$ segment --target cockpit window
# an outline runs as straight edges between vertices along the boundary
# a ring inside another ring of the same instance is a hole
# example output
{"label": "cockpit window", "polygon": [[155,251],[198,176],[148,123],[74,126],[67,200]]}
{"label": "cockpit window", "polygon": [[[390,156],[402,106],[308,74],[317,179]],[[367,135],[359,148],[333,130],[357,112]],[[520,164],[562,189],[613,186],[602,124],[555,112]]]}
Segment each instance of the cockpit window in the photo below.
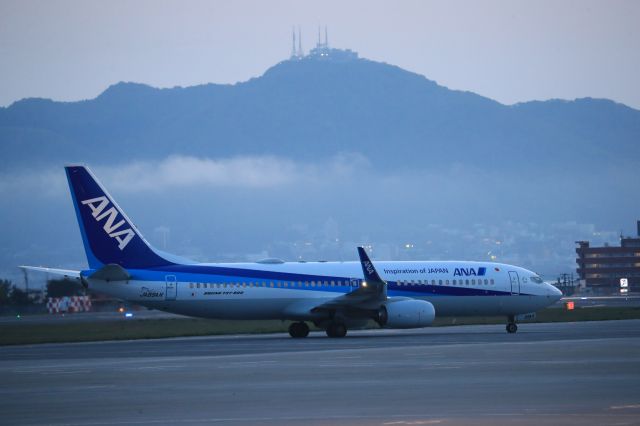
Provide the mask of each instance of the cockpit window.
{"label": "cockpit window", "polygon": [[539,284],[543,283],[543,280],[538,276],[531,276],[530,279],[531,281],[536,283]]}

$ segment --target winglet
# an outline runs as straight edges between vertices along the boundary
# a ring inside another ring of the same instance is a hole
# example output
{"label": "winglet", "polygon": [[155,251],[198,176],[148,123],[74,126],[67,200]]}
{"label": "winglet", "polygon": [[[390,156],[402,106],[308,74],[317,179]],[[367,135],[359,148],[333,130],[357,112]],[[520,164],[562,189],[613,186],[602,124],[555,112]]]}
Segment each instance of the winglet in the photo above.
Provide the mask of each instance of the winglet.
{"label": "winglet", "polygon": [[385,285],[385,281],[381,279],[374,266],[363,247],[358,247],[358,252],[364,276],[367,283],[374,284],[380,283]]}

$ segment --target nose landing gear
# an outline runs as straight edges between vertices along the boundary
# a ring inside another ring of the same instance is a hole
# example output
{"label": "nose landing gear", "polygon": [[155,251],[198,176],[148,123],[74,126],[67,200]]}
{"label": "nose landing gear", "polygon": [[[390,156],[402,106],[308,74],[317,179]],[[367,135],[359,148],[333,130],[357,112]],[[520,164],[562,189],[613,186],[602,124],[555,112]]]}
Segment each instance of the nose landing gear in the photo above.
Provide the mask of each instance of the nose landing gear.
{"label": "nose landing gear", "polygon": [[508,322],[506,326],[506,331],[511,334],[514,333],[516,333],[518,328],[516,323],[515,320],[515,316],[513,315],[509,315],[508,318]]}

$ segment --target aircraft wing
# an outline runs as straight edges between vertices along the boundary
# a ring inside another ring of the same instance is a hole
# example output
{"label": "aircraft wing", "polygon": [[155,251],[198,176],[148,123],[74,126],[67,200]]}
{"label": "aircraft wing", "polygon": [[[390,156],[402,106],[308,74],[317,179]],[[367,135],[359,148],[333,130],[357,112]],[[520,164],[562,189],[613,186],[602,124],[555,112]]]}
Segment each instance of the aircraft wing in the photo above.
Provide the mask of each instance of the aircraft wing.
{"label": "aircraft wing", "polygon": [[337,297],[315,307],[312,311],[343,308],[350,309],[375,309],[379,307],[381,302],[387,301],[387,284],[379,275],[363,247],[358,247],[358,252],[365,280],[362,283],[359,288],[349,293]]}
{"label": "aircraft wing", "polygon": [[78,279],[81,277],[80,272],[82,271],[69,270],[44,267],[28,266],[20,266],[18,267],[29,272],[29,270],[43,272],[51,274],[58,275],[62,276],[66,278],[74,278]]}

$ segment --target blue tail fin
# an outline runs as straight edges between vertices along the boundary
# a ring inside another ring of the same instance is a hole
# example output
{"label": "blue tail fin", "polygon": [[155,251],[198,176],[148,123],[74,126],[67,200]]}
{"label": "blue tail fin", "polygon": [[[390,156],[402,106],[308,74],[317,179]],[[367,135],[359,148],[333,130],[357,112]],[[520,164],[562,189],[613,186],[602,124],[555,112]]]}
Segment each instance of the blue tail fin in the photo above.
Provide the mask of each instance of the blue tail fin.
{"label": "blue tail fin", "polygon": [[147,242],[120,208],[92,174],[89,169],[83,166],[67,166],[65,168],[75,209],[79,224],[88,261],[90,268],[96,269],[108,264],[117,264],[127,269],[146,268],[173,264],[156,252]]}

